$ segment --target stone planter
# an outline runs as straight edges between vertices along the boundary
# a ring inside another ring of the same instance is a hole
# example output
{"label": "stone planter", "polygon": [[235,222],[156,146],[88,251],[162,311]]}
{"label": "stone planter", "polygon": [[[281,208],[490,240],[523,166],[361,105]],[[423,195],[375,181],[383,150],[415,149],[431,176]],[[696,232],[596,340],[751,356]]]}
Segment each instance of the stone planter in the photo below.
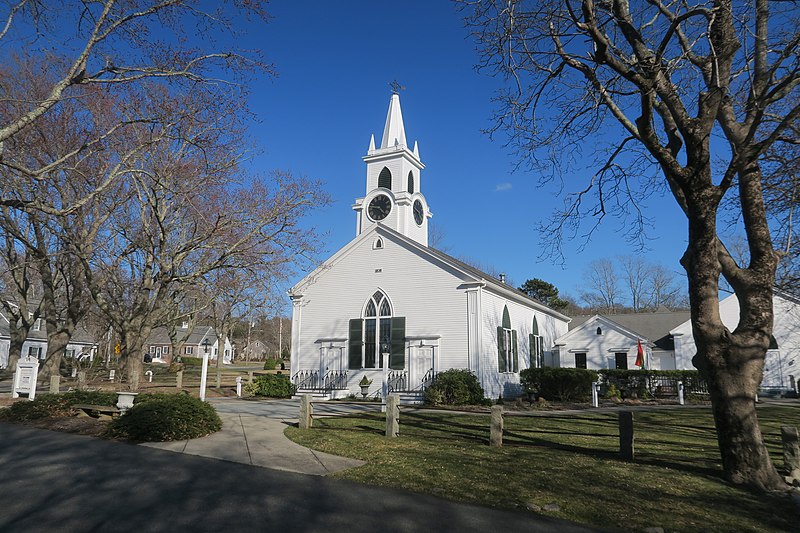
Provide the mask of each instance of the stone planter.
{"label": "stone planter", "polygon": [[119,410],[121,415],[125,414],[125,412],[133,406],[135,398],[139,393],[127,391],[121,391],[117,392],[118,400],[116,405]]}
{"label": "stone planter", "polygon": [[369,389],[369,388],[371,384],[366,384],[368,385],[360,385],[362,397],[365,399],[366,399]]}

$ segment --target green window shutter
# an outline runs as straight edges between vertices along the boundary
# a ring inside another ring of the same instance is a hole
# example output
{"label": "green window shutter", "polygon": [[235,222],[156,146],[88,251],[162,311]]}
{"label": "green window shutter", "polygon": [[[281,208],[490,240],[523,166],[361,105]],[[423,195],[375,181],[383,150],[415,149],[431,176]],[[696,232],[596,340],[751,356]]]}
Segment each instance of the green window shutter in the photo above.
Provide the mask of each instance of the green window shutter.
{"label": "green window shutter", "polygon": [[511,371],[515,373],[519,371],[518,353],[517,330],[512,330],[512,352]]}
{"label": "green window shutter", "polygon": [[361,319],[351,319],[349,322],[349,348],[348,352],[349,366],[348,364],[349,369],[362,369],[362,325],[363,323]]}
{"label": "green window shutter", "polygon": [[389,367],[394,370],[403,370],[405,366],[405,325],[406,321],[405,317],[395,317],[391,319],[391,351],[389,363]]}
{"label": "green window shutter", "polygon": [[501,326],[497,328],[498,355],[498,371],[502,373],[507,371],[506,366],[506,359],[504,337],[504,328]]}
{"label": "green window shutter", "polygon": [[536,353],[537,355],[536,346],[536,336],[530,333],[529,338],[529,368],[536,368]]}

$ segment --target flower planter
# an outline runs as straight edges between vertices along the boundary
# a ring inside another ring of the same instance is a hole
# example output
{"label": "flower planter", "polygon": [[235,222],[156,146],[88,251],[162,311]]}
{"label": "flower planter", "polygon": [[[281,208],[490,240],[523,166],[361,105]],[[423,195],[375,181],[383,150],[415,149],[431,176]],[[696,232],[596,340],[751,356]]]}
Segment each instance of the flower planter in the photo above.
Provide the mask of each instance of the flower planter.
{"label": "flower planter", "polygon": [[133,406],[135,398],[139,393],[133,392],[125,391],[117,392],[118,400],[116,405],[119,410],[121,415],[125,414],[125,412]]}
{"label": "flower planter", "polygon": [[369,390],[370,384],[366,385],[360,385],[362,397],[365,399],[366,399],[367,395]]}

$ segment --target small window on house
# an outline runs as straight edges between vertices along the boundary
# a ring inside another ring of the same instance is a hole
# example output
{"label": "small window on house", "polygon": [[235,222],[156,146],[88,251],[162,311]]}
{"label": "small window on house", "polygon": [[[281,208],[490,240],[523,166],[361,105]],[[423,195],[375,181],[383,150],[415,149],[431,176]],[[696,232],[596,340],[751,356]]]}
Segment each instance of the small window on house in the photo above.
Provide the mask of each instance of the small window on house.
{"label": "small window on house", "polygon": [[602,329],[601,327],[597,327],[596,332],[597,335],[602,335]]}
{"label": "small window on house", "polygon": [[575,353],[575,368],[582,369],[587,369],[587,353]]}
{"label": "small window on house", "polygon": [[378,182],[378,187],[386,188],[391,190],[392,186],[392,177],[391,173],[387,167],[384,167],[381,171],[379,175]]}
{"label": "small window on house", "polygon": [[191,346],[186,346],[184,351],[186,355],[190,355],[193,354],[193,347]]}
{"label": "small window on house", "polygon": [[413,172],[409,170],[408,179],[408,184],[407,188],[409,193],[412,194],[415,192],[414,179]]}
{"label": "small window on house", "polygon": [[628,369],[628,354],[625,352],[619,352],[615,353],[615,357],[616,369],[621,369],[625,370]]}
{"label": "small window on house", "polygon": [[149,351],[152,354],[156,352],[156,347],[154,346],[150,346]]}
{"label": "small window on house", "polygon": [[42,348],[38,346],[30,346],[28,350],[28,356],[30,357],[41,358],[42,354]]}
{"label": "small window on house", "polygon": [[166,355],[167,354],[169,354],[169,349],[171,349],[167,346],[164,346],[162,350],[162,353]]}
{"label": "small window on house", "polygon": [[381,238],[379,238],[375,241],[373,249],[382,249],[383,247],[383,242]]}

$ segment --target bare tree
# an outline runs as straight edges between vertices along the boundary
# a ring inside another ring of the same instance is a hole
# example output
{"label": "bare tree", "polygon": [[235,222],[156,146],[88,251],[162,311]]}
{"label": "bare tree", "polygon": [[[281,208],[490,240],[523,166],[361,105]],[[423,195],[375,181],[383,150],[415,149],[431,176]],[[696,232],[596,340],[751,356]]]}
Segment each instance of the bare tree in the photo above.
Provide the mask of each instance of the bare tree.
{"label": "bare tree", "polygon": [[590,263],[584,273],[584,277],[588,290],[581,293],[582,300],[590,307],[595,309],[599,309],[606,313],[615,313],[621,302],[621,298],[619,286],[619,279],[613,262],[609,259],[597,259]]}
{"label": "bare tree", "polygon": [[[689,226],[688,245],[681,261],[687,272],[693,333],[699,351],[692,362],[708,380],[724,473],[729,481],[766,490],[785,490],[786,486],[774,467],[763,442],[754,404],[773,327],[772,298],[777,262],[764,201],[763,159],[773,145],[789,134],[800,116],[799,13],[794,2],[713,0],[709,2],[668,2],[660,0],[631,4],[626,0],[486,0],[474,2],[469,22],[482,52],[482,66],[506,77],[511,88],[499,96],[498,128],[507,128],[521,153],[535,164],[562,163],[589,141],[606,149],[590,182],[568,200],[564,210],[555,214],[550,236],[563,237],[577,217],[587,212],[601,218],[607,213],[633,216],[627,227],[643,230],[646,222],[640,202],[654,192],[667,187],[685,214]],[[728,252],[717,229],[722,200],[732,196],[746,232],[750,261],[739,265]],[[732,285],[741,304],[737,329],[729,331],[720,319],[718,294],[721,275]]]}
{"label": "bare tree", "polygon": [[647,282],[650,271],[650,266],[647,261],[638,256],[623,256],[618,258],[622,273],[623,280],[629,293],[631,306],[634,312],[639,312],[647,306],[646,293]]}
{"label": "bare tree", "polygon": [[[49,113],[57,113],[62,103],[78,97],[90,86],[115,93],[145,82],[164,82],[174,89],[193,91],[202,85],[204,90],[216,90],[222,99],[234,92],[244,93],[246,80],[254,71],[272,72],[255,52],[242,53],[233,44],[242,20],[239,15],[254,16],[263,23],[267,16],[260,2],[224,2],[202,5],[190,0],[130,0],[122,2],[116,0],[45,2],[38,0],[18,0],[9,3],[1,14],[0,44],[14,45],[18,63],[47,66],[49,83],[23,99],[14,99],[3,93],[20,81],[12,77],[0,81],[0,104],[12,104],[13,112],[5,113],[0,123],[0,164],[12,166],[22,177],[34,182],[89,149],[106,142],[107,138],[127,126],[127,122],[111,123],[104,129],[96,131],[72,151],[33,164],[16,156],[21,145],[15,138],[27,128]],[[85,196],[65,205],[54,204],[45,197],[29,199],[23,203],[17,198],[0,197],[0,203],[20,208],[43,210],[52,213],[67,212],[82,205],[111,186],[111,181],[105,181]]]}

